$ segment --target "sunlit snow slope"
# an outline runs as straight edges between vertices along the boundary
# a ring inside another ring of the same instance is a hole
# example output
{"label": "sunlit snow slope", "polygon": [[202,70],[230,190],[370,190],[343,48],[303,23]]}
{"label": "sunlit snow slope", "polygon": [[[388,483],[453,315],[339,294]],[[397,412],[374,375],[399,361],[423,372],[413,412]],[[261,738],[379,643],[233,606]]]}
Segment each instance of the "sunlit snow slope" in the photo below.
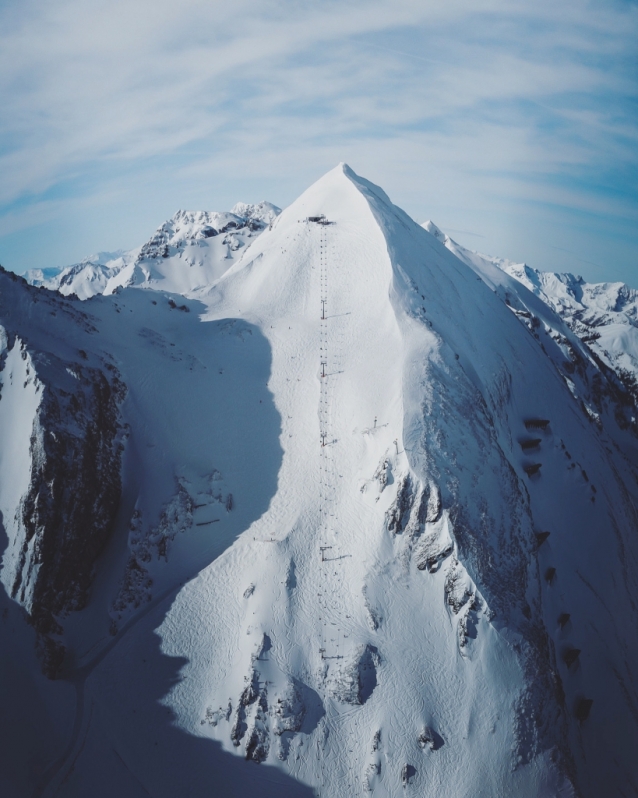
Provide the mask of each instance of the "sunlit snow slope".
{"label": "sunlit snow slope", "polygon": [[[461,260],[482,275],[489,275],[488,281],[512,289],[512,280],[539,299],[559,316],[570,330],[576,335],[606,364],[616,371],[626,390],[632,395],[635,402],[638,398],[638,291],[621,282],[587,283],[582,277],[567,273],[542,272],[527,265],[470,251],[453,240],[429,220],[423,226]],[[496,268],[504,276],[494,279]]]}
{"label": "sunlit snow slope", "polygon": [[[617,461],[536,340],[481,280],[388,201],[380,191],[340,166],[308,190],[228,273],[209,297],[208,320],[239,315],[263,331],[273,350],[269,388],[282,419],[283,458],[271,506],[227,552],[180,592],[158,631],[166,655],[185,658],[180,681],[165,699],[180,725],[250,759],[275,765],[326,795],[373,794],[480,795],[570,794],[572,787],[590,795],[632,783],[636,723],[632,710],[636,641],[631,595],[636,586],[634,513]],[[524,421],[550,420],[544,432],[527,430]],[[125,732],[128,746],[142,732],[132,724]],[[111,674],[131,662],[113,655]],[[522,451],[520,442],[538,438],[536,449]],[[325,213],[329,226],[303,221]],[[542,468],[529,477],[524,468],[539,463]]]}
{"label": "sunlit snow slope", "polygon": [[[137,485],[119,515],[128,534],[127,553],[98,572],[94,602],[80,614],[112,625],[111,643],[80,619],[62,677],[77,690],[78,702],[66,749],[53,756],[33,795],[204,795],[441,796],[590,796],[632,794],[636,784],[638,646],[634,599],[638,585],[634,469],[615,442],[632,431],[621,427],[610,401],[590,412],[576,391],[608,376],[588,359],[570,385],[560,367],[563,342],[534,335],[491,285],[391,203],[383,192],[342,165],[322,178],[281,214],[209,291],[200,291],[189,315],[166,303],[171,340],[211,372],[200,379],[179,366],[170,376],[188,380],[169,401],[143,356],[126,351],[130,334],[100,326],[106,340],[119,341],[114,358],[130,393],[121,410],[139,444],[124,451],[124,483]],[[81,306],[106,320],[112,302],[146,328],[160,330],[150,292],[128,290]],[[155,492],[138,455],[160,469],[165,487]],[[235,379],[225,390],[219,381],[227,367]],[[191,429],[188,447],[172,428]],[[244,339],[255,354],[252,365],[239,344]],[[238,417],[228,421],[234,400],[243,402]],[[196,353],[211,335],[208,359]],[[222,335],[238,335],[229,351]],[[207,387],[211,404],[201,411]],[[138,566],[153,580],[138,579]]]}

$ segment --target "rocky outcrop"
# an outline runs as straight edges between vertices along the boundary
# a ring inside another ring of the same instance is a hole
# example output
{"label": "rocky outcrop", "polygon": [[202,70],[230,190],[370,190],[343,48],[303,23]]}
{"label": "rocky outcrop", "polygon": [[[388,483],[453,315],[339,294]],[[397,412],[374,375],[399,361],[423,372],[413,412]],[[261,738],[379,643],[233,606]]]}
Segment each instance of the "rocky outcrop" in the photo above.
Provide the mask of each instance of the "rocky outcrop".
{"label": "rocky outcrop", "polygon": [[377,674],[381,659],[377,648],[370,643],[355,650],[353,657],[340,664],[329,676],[327,680],[327,688],[332,697],[341,702],[355,706],[364,704],[371,696],[377,685]]}
{"label": "rocky outcrop", "polygon": [[[243,241],[232,235],[235,231],[246,230],[253,232],[261,232],[268,224],[263,212],[261,216],[255,206],[239,205],[230,213],[178,211],[173,217],[158,228],[154,234],[141,248],[137,257],[137,263],[149,260],[169,257],[171,253],[188,243],[227,234],[224,240],[234,252],[243,245]],[[275,206],[270,206],[273,210],[272,215],[274,219],[279,211]],[[243,210],[240,215],[236,210]]]}
{"label": "rocky outcrop", "polygon": [[232,699],[225,708],[221,705],[217,710],[207,707],[200,724],[215,727],[224,721],[230,724],[228,732],[232,744],[238,749],[243,748],[245,758],[256,763],[263,763],[273,751],[279,760],[286,760],[289,754],[291,742],[297,734],[311,734],[325,713],[321,699],[315,691],[295,677],[279,671],[271,658],[272,640],[266,633],[251,656],[250,669],[243,682],[243,688],[236,701],[234,709]]}
{"label": "rocky outcrop", "polygon": [[120,421],[119,406],[127,391],[113,363],[78,350],[78,360],[64,360],[50,352],[35,351],[15,332],[6,336],[13,346],[4,360],[9,362],[2,377],[4,398],[14,409],[21,404],[29,404],[29,419],[22,422],[32,424],[30,438],[25,426],[24,447],[28,452],[21,456],[24,478],[18,492],[11,497],[5,492],[3,500],[4,512],[11,511],[3,520],[10,543],[3,558],[2,579],[10,596],[24,608],[37,633],[38,647],[45,673],[53,678],[59,673],[65,654],[62,638],[64,617],[70,612],[82,609],[87,603],[96,561],[108,540],[119,504],[121,485],[120,469],[124,430]]}

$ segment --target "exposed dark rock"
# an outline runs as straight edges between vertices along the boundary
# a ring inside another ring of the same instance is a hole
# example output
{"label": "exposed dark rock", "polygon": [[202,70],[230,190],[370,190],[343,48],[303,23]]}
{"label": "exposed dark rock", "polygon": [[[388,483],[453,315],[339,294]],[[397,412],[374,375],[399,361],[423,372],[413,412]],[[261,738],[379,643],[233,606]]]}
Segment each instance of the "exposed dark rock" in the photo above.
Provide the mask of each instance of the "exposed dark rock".
{"label": "exposed dark rock", "polygon": [[253,670],[249,678],[246,686],[242,692],[235,711],[235,719],[230,734],[231,742],[237,747],[239,746],[248,729],[246,721],[246,709],[257,700],[260,694],[259,680],[259,676],[257,672]]}
{"label": "exposed dark rock", "polygon": [[207,723],[215,728],[221,720],[229,721],[232,713],[232,704],[230,700],[226,708],[220,707],[216,710],[213,710],[212,707],[207,707],[204,717],[200,723],[203,725]]}
{"label": "exposed dark rock", "polygon": [[373,479],[377,481],[379,485],[379,492],[382,492],[388,484],[390,471],[390,462],[387,456],[384,455],[381,459],[373,475]]}
{"label": "exposed dark rock", "polygon": [[42,399],[34,425],[30,446],[32,461],[30,488],[21,501],[20,513],[24,534],[16,576],[11,593],[13,598],[25,604],[24,588],[28,582],[33,584],[29,607],[30,619],[37,632],[44,670],[52,679],[59,672],[64,656],[62,644],[53,638],[62,632],[61,619],[70,612],[82,609],[87,602],[96,560],[103,550],[112,529],[119,503],[121,488],[120,474],[123,430],[119,418],[119,406],[127,391],[115,367],[101,369],[73,364],[74,373],[77,377],[77,389],[72,393],[44,384]]}
{"label": "exposed dark rock", "polygon": [[442,510],[442,506],[441,495],[438,487],[434,484],[430,483],[429,487],[426,512],[425,521],[428,523],[434,523],[439,520]]}
{"label": "exposed dark rock", "polygon": [[411,764],[407,763],[402,767],[401,778],[403,786],[406,786],[411,783],[417,771]]}
{"label": "exposed dark rock", "polygon": [[444,529],[435,529],[424,535],[415,547],[415,559],[418,570],[427,570],[432,573],[438,570],[441,561],[450,555],[453,550],[453,543]]}
{"label": "exposed dark rock", "polygon": [[444,745],[444,740],[440,735],[429,726],[424,726],[418,737],[418,744],[423,750],[428,749],[432,751],[436,751]]}
{"label": "exposed dark rock", "polygon": [[400,481],[398,486],[396,498],[386,513],[386,523],[388,531],[395,535],[401,533],[407,524],[409,518],[412,502],[412,483],[409,475],[405,475]]}
{"label": "exposed dark rock", "polygon": [[331,679],[330,687],[333,695],[339,701],[353,705],[362,705],[369,699],[377,685],[377,670],[380,663],[379,653],[376,647],[369,644],[359,648],[355,653],[354,657],[341,665]]}
{"label": "exposed dark rock", "polygon": [[576,719],[583,723],[588,719],[593,703],[593,699],[589,699],[584,697],[577,700],[574,712]]}
{"label": "exposed dark rock", "polygon": [[538,448],[541,442],[541,438],[534,438],[532,439],[527,439],[520,442],[521,449],[524,451],[530,451]]}
{"label": "exposed dark rock", "polygon": [[364,650],[359,660],[358,667],[358,700],[360,704],[364,704],[372,694],[377,685],[377,669],[379,662],[379,656],[378,651],[375,646],[367,645]]}
{"label": "exposed dark rock", "polygon": [[363,591],[365,606],[367,611],[368,619],[372,631],[377,631],[381,624],[382,618],[378,610],[371,605],[365,585]]}
{"label": "exposed dark rock", "polygon": [[250,732],[246,746],[246,751],[245,756],[247,760],[251,760],[257,763],[263,762],[268,756],[270,745],[270,740],[267,722],[268,705],[265,686],[260,692],[252,728]]}
{"label": "exposed dark rock", "polygon": [[535,418],[531,419],[528,419],[523,422],[527,430],[534,429],[539,429],[544,431],[548,428],[550,421],[546,419]]}
{"label": "exposed dark rock", "polygon": [[444,589],[447,603],[456,615],[461,609],[473,596],[472,591],[465,581],[463,570],[458,561],[454,557],[446,574]]}
{"label": "exposed dark rock", "polygon": [[563,655],[563,660],[569,669],[578,659],[582,650],[576,648],[571,648],[566,651]]}
{"label": "exposed dark rock", "polygon": [[550,531],[539,532],[535,533],[537,544],[538,549],[547,539],[550,535]]}

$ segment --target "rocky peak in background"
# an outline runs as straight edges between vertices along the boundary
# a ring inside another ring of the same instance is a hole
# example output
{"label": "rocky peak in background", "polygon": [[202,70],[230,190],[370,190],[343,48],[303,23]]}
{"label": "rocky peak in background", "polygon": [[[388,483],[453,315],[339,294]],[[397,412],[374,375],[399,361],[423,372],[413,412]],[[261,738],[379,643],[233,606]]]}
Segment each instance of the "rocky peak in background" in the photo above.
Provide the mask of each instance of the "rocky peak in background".
{"label": "rocky peak in background", "polygon": [[60,269],[50,268],[29,270],[24,277],[30,284],[56,290],[65,295],[75,294],[79,299],[86,299],[97,294],[110,294],[119,288],[132,284],[163,288],[179,293],[189,293],[195,290],[208,287],[227,270],[243,248],[268,227],[281,211],[271,203],[264,201],[256,204],[238,203],[231,212],[187,211],[181,210],[159,227],[147,242],[133,250],[98,254],[85,259],[80,263]]}
{"label": "rocky peak in background", "polygon": [[[582,277],[567,273],[544,272],[524,264],[472,251],[459,244],[442,231],[430,220],[422,226],[490,284],[499,285],[504,299],[507,293],[511,305],[513,295],[517,311],[534,315],[523,297],[529,292],[542,301],[543,305],[535,305],[542,310],[543,306],[552,310],[595,358],[603,369],[612,369],[619,383],[609,393],[624,407],[628,425],[635,425],[638,419],[633,407],[638,401],[638,291],[621,282],[588,283]],[[567,341],[569,335],[547,316],[545,326],[555,338]],[[494,267],[524,287],[523,292],[505,278],[495,277]]]}

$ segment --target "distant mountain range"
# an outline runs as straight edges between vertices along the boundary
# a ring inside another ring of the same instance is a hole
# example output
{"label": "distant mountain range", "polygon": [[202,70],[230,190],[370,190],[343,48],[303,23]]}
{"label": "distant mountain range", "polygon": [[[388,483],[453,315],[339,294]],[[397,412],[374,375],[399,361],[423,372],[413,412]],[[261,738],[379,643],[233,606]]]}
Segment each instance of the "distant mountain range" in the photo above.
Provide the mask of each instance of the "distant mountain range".
{"label": "distant mountain range", "polygon": [[584,343],[609,366],[615,369],[638,401],[638,291],[621,282],[587,283],[582,277],[567,273],[544,272],[530,267],[525,264],[484,255],[466,249],[446,235],[433,223],[429,221],[422,226],[445,244],[448,249],[482,276],[493,266],[513,277],[552,308]]}
{"label": "distant mountain range", "polygon": [[267,201],[255,205],[237,204],[230,212],[180,211],[158,228],[150,240],[140,247],[129,251],[103,252],[87,258],[78,264],[59,269],[37,269],[26,272],[24,276],[30,284],[57,290],[64,295],[74,294],[83,300],[98,294],[111,294],[119,288],[131,285],[162,289],[176,293],[191,294],[199,289],[207,290],[230,266],[244,247],[276,218],[281,210]]}
{"label": "distant mountain range", "polygon": [[[255,205],[239,203],[229,212],[180,211],[158,228],[153,237],[141,247],[128,251],[100,252],[71,267],[28,270],[24,276],[29,283],[86,299],[99,293],[108,294],[129,285],[157,288],[189,296],[208,290],[232,265],[245,247],[282,212],[277,206],[265,201]],[[587,283],[582,277],[567,273],[544,272],[524,264],[468,250],[445,234],[432,221],[422,225],[461,260],[483,277],[492,265],[514,278],[554,310],[568,326],[607,365],[615,370],[638,401],[638,291],[621,282]]]}

